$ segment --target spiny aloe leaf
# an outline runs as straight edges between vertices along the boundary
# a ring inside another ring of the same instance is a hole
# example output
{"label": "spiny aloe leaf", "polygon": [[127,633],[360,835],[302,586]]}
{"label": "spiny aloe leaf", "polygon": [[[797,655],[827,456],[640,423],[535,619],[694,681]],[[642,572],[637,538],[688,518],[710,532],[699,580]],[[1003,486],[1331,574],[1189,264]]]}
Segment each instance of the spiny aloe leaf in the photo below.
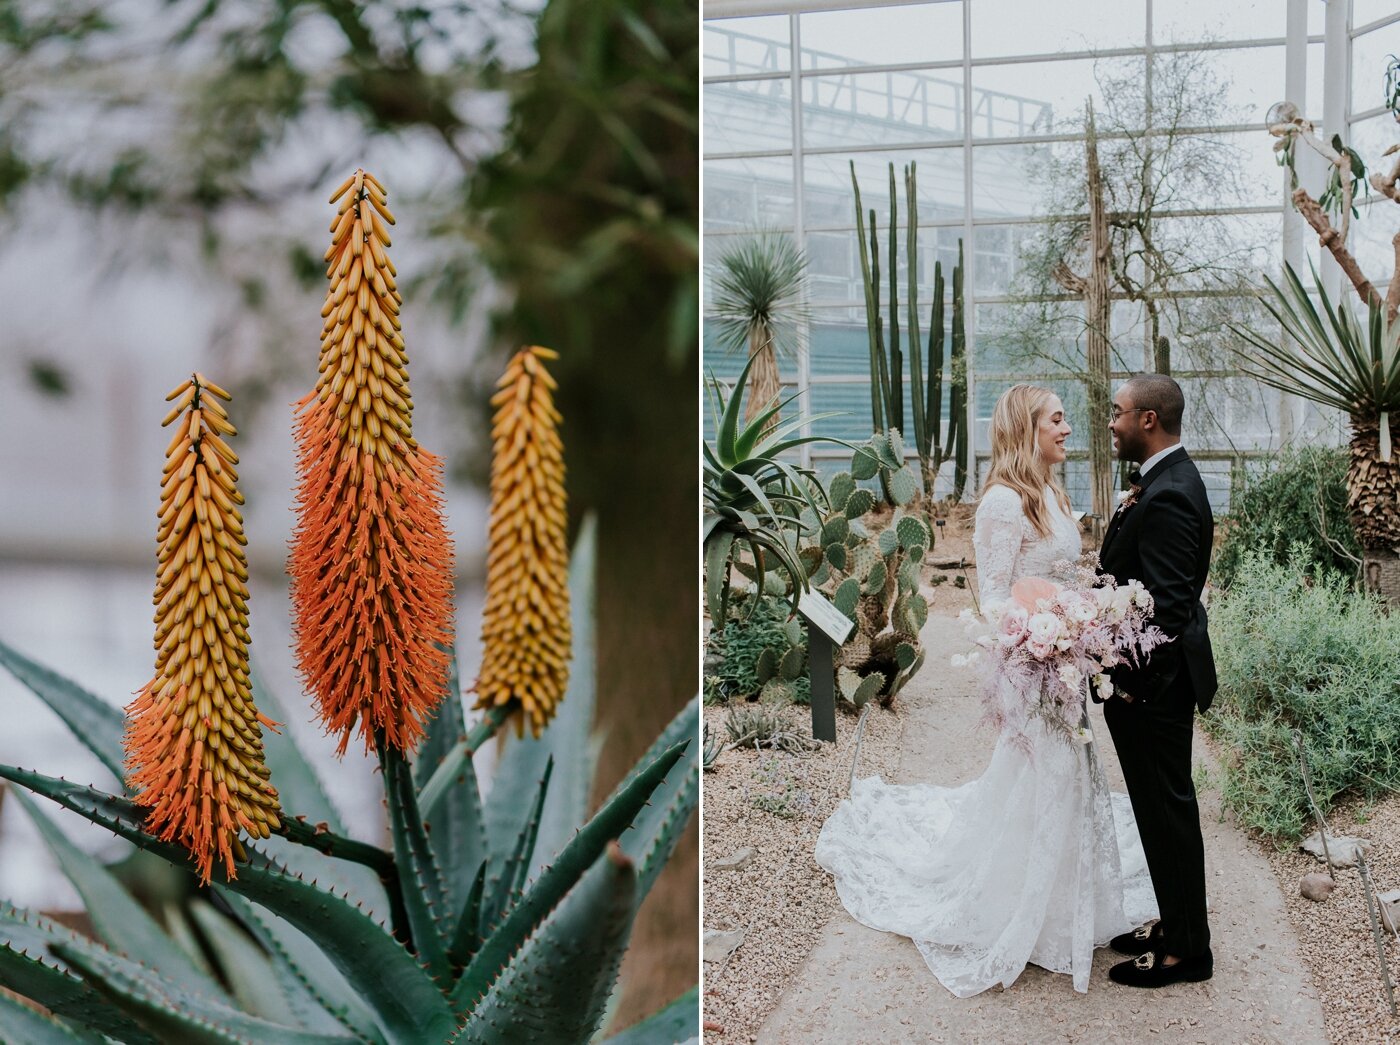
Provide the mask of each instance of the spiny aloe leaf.
{"label": "spiny aloe leaf", "polygon": [[181,986],[231,1004],[231,1000],[219,984],[196,968],[188,954],[168,936],[101,863],[75,846],[22,790],[11,789],[14,798],[23,806],[65,875],[81,896],[98,937],[118,953],[123,953],[149,966],[160,975]]}
{"label": "spiny aloe leaf", "polygon": [[664,1008],[618,1034],[604,1039],[602,1045],[655,1045],[689,1041],[700,1037],[700,1011],[698,987],[694,987]]}
{"label": "spiny aloe leaf", "polygon": [[[56,960],[45,961],[37,954],[23,954],[9,943],[0,942],[0,985],[43,1005],[56,1015],[69,1019],[90,1030],[108,1035],[128,1045],[157,1045],[156,1041],[127,1016],[75,975],[58,967]],[[4,927],[0,925],[0,940],[5,936]],[[5,1026],[4,1017],[0,1015],[0,1026]]]}
{"label": "spiny aloe leaf", "polygon": [[624,952],[637,905],[635,866],[614,843],[518,950],[475,1009],[456,1041],[462,1045],[512,1045],[521,1041],[549,1045],[567,1045],[588,1040],[600,1022]]}
{"label": "spiny aloe leaf", "polygon": [[678,744],[652,763],[636,770],[613,798],[602,807],[565,847],[554,864],[544,870],[473,959],[452,992],[452,1004],[459,1014],[469,1013],[489,989],[511,958],[538,924],[568,892],[602,853],[608,842],[618,837],[631,823],[683,753],[684,745]]}
{"label": "spiny aloe leaf", "polygon": [[552,758],[545,762],[542,776],[538,783],[534,801],[528,809],[527,817],[511,850],[498,864],[494,855],[487,863],[487,878],[489,886],[482,908],[482,931],[486,932],[497,923],[523,887],[529,864],[529,854],[533,851],[543,808],[548,793],[553,766]]}
{"label": "spiny aloe leaf", "polygon": [[482,941],[481,924],[481,914],[487,865],[483,859],[475,877],[465,905],[459,917],[458,925],[449,948],[449,959],[454,969],[459,971],[466,966],[479,948]]}
{"label": "spiny aloe leaf", "polygon": [[[289,729],[280,734],[268,730],[263,734],[266,760],[283,806],[285,820],[300,816],[311,825],[324,823],[334,835],[346,835],[343,820],[314,769],[293,740]],[[295,846],[280,838],[264,840],[262,847],[281,863],[305,877],[345,892],[372,912],[384,912],[389,906],[381,881],[369,869]],[[254,670],[252,677],[254,699],[261,711],[274,720],[285,722],[288,718],[285,706]]]}
{"label": "spiny aloe leaf", "polygon": [[206,901],[195,899],[188,904],[191,917],[197,923],[238,1003],[248,1013],[290,1026],[304,1026],[303,1010],[295,1009],[271,960],[238,923],[218,911]]}
{"label": "spiny aloe leaf", "polygon": [[[335,893],[320,888],[280,868],[257,849],[249,849],[250,859],[239,867],[239,877],[226,885],[280,915],[319,945],[371,1007],[390,1041],[416,1043],[446,1035],[456,1025],[440,993],[407,951],[362,910]],[[176,863],[187,859],[182,849],[151,836],[141,826],[140,810],[129,801],[80,785],[0,764],[0,775],[55,801],[106,828]]]}
{"label": "spiny aloe leaf", "polygon": [[419,958],[432,976],[445,982],[448,974],[446,927],[448,915],[443,883],[434,852],[419,809],[411,769],[401,753],[388,744],[381,744],[381,764],[389,816],[389,822],[399,874],[399,891],[408,917],[409,927]]}
{"label": "spiny aloe leaf", "polygon": [[166,901],[160,905],[162,924],[187,960],[193,963],[197,970],[209,977],[213,977],[213,969],[203,951],[191,923],[185,913],[182,904],[174,901]]}
{"label": "spiny aloe leaf", "polygon": [[125,726],[123,712],[80,686],[32,660],[0,641],[0,663],[42,700],[60,717],[74,734],[120,781],[124,780],[124,753],[122,738]]}
{"label": "spiny aloe leaf", "polygon": [[553,760],[551,784],[542,810],[536,839],[526,863],[530,879],[555,857],[586,818],[598,747],[591,740],[596,708],[595,606],[597,548],[596,521],[590,514],[583,521],[571,553],[569,579],[572,652],[567,689],[556,716],[540,737],[506,738],[493,778],[492,790],[486,813],[493,852],[505,853],[518,836],[523,820],[523,797],[535,787],[548,760]]}
{"label": "spiny aloe leaf", "polygon": [[356,1040],[346,1035],[324,1035],[275,1024],[168,984],[138,964],[109,952],[55,943],[55,950],[85,974],[84,979],[164,1040],[191,1045],[242,1045],[246,1043],[276,1042],[280,1045],[332,1045]]}
{"label": "spiny aloe leaf", "polygon": [[466,728],[463,706],[459,665],[455,646],[445,648],[448,655],[448,690],[434,717],[427,725],[425,735],[416,752],[413,767],[414,783],[420,792],[437,767],[456,744],[465,738]]}
{"label": "spiny aloe leaf", "polygon": [[91,1043],[95,1045],[102,1045],[104,1039],[94,1033],[62,1023],[52,1017],[44,1015],[10,997],[0,994],[0,1025],[6,1032],[5,1041],[13,1045],[74,1045],[78,1043]]}
{"label": "spiny aloe leaf", "polygon": [[213,886],[217,893],[265,948],[285,990],[297,1003],[305,1025],[314,1029],[333,1029],[334,1023],[375,1042],[383,1042],[383,1037],[375,1029],[375,1019],[359,995],[330,960],[307,936],[284,919],[219,886]]}
{"label": "spiny aloe leaf", "polygon": [[675,716],[642,758],[643,763],[650,762],[661,752],[680,742],[689,743],[684,753],[653,793],[648,803],[619,840],[623,850],[638,865],[638,904],[644,899],[687,825],[698,801],[699,759],[700,746],[696,728],[700,698],[698,694]]}

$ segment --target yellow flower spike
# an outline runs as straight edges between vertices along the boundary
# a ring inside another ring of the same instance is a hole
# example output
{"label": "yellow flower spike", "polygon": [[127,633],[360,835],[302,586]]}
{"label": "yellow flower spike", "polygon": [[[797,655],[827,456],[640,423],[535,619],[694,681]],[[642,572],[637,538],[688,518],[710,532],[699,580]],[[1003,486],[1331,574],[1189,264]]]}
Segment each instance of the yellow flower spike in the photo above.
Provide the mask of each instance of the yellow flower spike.
{"label": "yellow flower spike", "polygon": [[240,831],[262,839],[279,826],[280,802],[264,760],[261,725],[276,728],[254,706],[248,672],[247,571],[236,477],[227,463],[237,459],[214,431],[236,434],[218,400],[231,398],[227,392],[196,374],[166,397],[177,404],[162,424],[179,423],[167,453],[159,511],[155,631],[156,674],[127,708],[128,722],[124,740],[129,786],[147,813],[147,828],[161,839],[178,843],[190,851],[202,882],[208,885],[216,857],[222,861],[227,878],[235,878],[235,856],[242,858]]}
{"label": "yellow flower spike", "polygon": [[443,649],[452,642],[452,546],[442,517],[442,463],[413,440],[406,353],[398,316],[401,303],[392,265],[377,262],[385,254],[383,186],[360,169],[331,195],[339,210],[330,227],[334,240],[326,253],[328,288],[315,389],[298,403],[298,518],[289,564],[297,661],[328,732],[338,734],[341,755],[357,727],[368,750],[383,743],[406,753],[414,749],[424,733],[424,724],[448,690],[449,657]]}
{"label": "yellow flower spike", "polygon": [[565,692],[571,639],[568,587],[567,519],[562,448],[557,429],[561,418],[552,401],[555,382],[542,363],[559,357],[546,347],[523,348],[511,359],[491,401],[496,410],[493,421],[493,453],[486,593],[482,627],[483,661],[476,687],[478,709],[508,706],[513,710],[519,736],[527,723],[536,737],[553,715]]}

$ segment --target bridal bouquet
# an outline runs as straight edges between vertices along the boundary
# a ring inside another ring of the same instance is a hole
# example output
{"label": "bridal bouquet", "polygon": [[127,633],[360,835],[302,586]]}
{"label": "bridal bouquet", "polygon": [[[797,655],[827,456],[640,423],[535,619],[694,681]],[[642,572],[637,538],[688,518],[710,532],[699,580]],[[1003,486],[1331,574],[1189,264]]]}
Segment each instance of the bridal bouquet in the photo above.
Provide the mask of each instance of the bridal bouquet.
{"label": "bridal bouquet", "polygon": [[1069,741],[1087,743],[1090,739],[1084,700],[1087,685],[1093,685],[1102,700],[1112,695],[1112,683],[1106,672],[1116,664],[1137,663],[1153,649],[1169,640],[1159,628],[1148,623],[1153,613],[1153,598],[1139,582],[1131,580],[1119,586],[1109,577],[1098,576],[1087,561],[1068,567],[1066,573],[1076,578],[1077,585],[1064,586],[1039,577],[1023,578],[1013,586],[1010,599],[985,605],[981,617],[964,610],[968,631],[978,648],[971,655],[953,657],[954,666],[981,662],[985,675],[984,699],[988,706],[988,719],[998,728],[1005,728],[1019,710],[1006,694],[1024,695],[1030,715],[1044,719],[1051,730]]}

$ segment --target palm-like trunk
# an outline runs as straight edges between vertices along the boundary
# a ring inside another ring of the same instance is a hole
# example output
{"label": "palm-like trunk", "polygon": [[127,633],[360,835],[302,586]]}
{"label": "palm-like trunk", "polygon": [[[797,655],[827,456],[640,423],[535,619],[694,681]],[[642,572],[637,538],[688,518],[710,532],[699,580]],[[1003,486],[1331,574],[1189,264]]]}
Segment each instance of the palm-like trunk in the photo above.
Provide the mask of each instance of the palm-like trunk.
{"label": "palm-like trunk", "polygon": [[[776,402],[781,390],[780,378],[771,332],[765,323],[758,321],[749,327],[749,355],[756,358],[748,380],[748,401],[745,408],[744,420],[747,426],[761,413]],[[765,426],[765,431],[777,425],[779,419],[776,413]]]}
{"label": "palm-like trunk", "polygon": [[1351,419],[1350,463],[1348,471],[1348,505],[1353,525],[1364,550],[1363,577],[1367,587],[1381,595],[1392,605],[1400,606],[1400,459],[1379,460],[1379,423],[1377,418],[1354,414]]}

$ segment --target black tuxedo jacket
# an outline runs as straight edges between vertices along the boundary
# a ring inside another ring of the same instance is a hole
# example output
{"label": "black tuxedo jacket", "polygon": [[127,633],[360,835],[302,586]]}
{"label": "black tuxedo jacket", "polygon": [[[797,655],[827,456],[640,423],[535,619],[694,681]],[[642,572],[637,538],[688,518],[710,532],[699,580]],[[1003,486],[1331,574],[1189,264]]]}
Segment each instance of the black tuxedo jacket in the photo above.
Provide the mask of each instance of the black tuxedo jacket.
{"label": "black tuxedo jacket", "polygon": [[1136,699],[1155,700],[1188,678],[1200,711],[1208,709],[1218,686],[1208,630],[1206,611],[1200,600],[1210,561],[1214,526],[1212,513],[1201,476],[1183,447],[1173,451],[1136,482],[1141,491],[1134,504],[1118,509],[1107,527],[1100,555],[1100,569],[1120,583],[1133,579],[1142,583],[1153,597],[1155,606],[1152,622],[1174,641],[1155,649],[1141,666],[1120,665],[1111,672],[1115,685]]}

